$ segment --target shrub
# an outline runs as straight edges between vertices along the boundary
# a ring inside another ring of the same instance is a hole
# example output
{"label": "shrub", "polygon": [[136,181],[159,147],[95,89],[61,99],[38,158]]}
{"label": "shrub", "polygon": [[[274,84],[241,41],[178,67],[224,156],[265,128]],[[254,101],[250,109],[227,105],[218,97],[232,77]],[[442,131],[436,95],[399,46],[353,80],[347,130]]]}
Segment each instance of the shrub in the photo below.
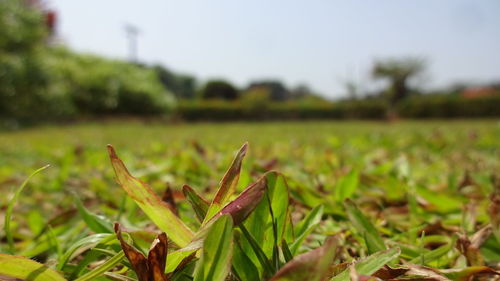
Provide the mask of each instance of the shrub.
{"label": "shrub", "polygon": [[496,95],[472,99],[467,99],[454,95],[432,95],[428,96],[418,96],[410,98],[402,102],[398,107],[398,111],[400,116],[408,118],[462,118],[485,117],[496,117],[500,116],[500,111],[497,109],[500,108],[500,95]]}
{"label": "shrub", "polygon": [[173,95],[164,89],[153,70],[121,61],[108,60],[97,56],[75,54],[63,49],[55,49],[52,53],[52,66],[58,81],[66,91],[70,92],[71,97],[76,107],[80,113],[89,114],[152,114],[165,113],[174,106],[174,100]]}
{"label": "shrub", "polygon": [[234,100],[238,98],[238,90],[234,86],[229,83],[225,81],[219,80],[214,80],[206,83],[206,85],[202,88],[201,93],[201,97],[204,99],[217,99],[230,100]]}
{"label": "shrub", "polygon": [[28,6],[24,1],[6,0],[0,2],[0,119],[12,121],[23,121],[36,118],[44,118],[49,115],[66,114],[58,107],[64,102],[61,97],[50,92],[50,82],[51,77],[47,70],[45,58],[45,42],[47,38],[47,31],[44,26],[42,14],[36,9]]}

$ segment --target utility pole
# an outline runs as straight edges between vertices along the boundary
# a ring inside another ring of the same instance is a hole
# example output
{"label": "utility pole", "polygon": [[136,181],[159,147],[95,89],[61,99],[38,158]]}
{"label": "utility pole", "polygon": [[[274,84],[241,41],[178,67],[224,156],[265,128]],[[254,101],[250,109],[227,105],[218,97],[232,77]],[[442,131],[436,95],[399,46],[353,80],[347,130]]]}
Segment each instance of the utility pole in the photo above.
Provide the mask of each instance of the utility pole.
{"label": "utility pole", "polygon": [[138,63],[137,46],[137,36],[139,33],[139,31],[137,27],[131,24],[126,24],[125,26],[125,30],[128,41],[129,56],[129,60],[134,63]]}

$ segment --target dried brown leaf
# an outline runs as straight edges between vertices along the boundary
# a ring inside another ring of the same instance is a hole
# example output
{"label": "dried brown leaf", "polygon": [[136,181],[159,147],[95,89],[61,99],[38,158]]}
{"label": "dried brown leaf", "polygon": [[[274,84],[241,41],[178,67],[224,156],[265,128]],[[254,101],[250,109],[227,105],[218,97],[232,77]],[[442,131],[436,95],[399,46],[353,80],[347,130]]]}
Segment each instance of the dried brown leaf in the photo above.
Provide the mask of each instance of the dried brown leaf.
{"label": "dried brown leaf", "polygon": [[169,183],[167,183],[166,188],[162,196],[162,201],[166,203],[168,207],[174,214],[178,216],[179,215],[177,205],[174,198],[174,195],[171,188]]}
{"label": "dried brown leaf", "polygon": [[147,258],[139,251],[125,241],[122,236],[120,225],[115,222],[114,229],[125,255],[130,262],[133,269],[135,271],[139,281],[169,281],[165,274],[165,270],[168,247],[168,240],[166,234],[164,233],[159,234],[153,242]]}

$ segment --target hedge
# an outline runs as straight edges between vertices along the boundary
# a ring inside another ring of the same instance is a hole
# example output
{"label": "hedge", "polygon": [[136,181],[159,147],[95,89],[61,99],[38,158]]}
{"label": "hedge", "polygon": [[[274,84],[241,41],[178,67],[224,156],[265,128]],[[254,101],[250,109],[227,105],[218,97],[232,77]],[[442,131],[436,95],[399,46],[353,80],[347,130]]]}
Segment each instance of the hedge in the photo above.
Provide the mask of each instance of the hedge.
{"label": "hedge", "polygon": [[[178,105],[175,115],[180,119],[188,121],[201,121],[205,120],[212,121],[251,120],[278,120],[319,119],[385,119],[388,111],[386,103],[381,99],[331,102],[321,102],[305,104],[298,102],[275,103],[269,102],[258,106],[238,101],[234,102],[216,101],[205,101],[183,102]],[[399,104],[395,110],[398,116],[410,119],[433,118],[491,118],[500,117],[500,95],[473,99],[465,99],[459,96],[450,95],[430,96],[422,95],[408,99]]]}

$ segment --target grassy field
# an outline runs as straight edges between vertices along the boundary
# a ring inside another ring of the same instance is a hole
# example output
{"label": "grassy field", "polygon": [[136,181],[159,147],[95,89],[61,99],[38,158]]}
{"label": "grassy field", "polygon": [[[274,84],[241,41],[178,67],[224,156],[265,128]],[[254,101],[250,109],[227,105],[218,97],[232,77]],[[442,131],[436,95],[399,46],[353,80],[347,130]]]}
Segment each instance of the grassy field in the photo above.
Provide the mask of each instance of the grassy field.
{"label": "grassy field", "polygon": [[[219,264],[208,258],[209,244],[204,243],[200,259],[194,258],[172,273],[177,263],[174,257],[167,259],[167,276],[173,280],[223,280],[203,274],[203,264],[234,280],[279,280],[349,280],[348,267],[351,261],[362,259],[355,268],[360,276],[374,276],[383,280],[420,277],[429,280],[464,280],[482,275],[493,280],[500,261],[500,122],[493,120],[478,121],[358,122],[211,123],[165,125],[160,123],[118,122],[35,128],[12,132],[0,132],[0,219],[5,216],[14,193],[31,172],[47,164],[51,167],[34,176],[19,196],[7,228],[0,222],[0,252],[32,258],[60,272],[68,280],[131,280],[145,280],[128,268],[136,269],[133,261],[118,257],[113,265],[96,276],[102,263],[119,255],[120,242],[105,235],[113,231],[111,222],[118,221],[128,229],[136,247],[146,252],[159,227],[171,240],[169,253],[185,246],[181,234],[161,226],[162,219],[148,213],[129,189],[129,197],[118,170],[117,181],[105,144],[112,144],[132,175],[147,183],[161,196],[168,185],[172,191],[169,206],[190,230],[204,229],[205,221],[191,206],[201,206],[187,199],[183,185],[187,184],[210,203],[218,189],[220,181],[238,150],[247,141],[249,145],[233,195],[220,204],[227,204],[249,185],[272,169],[280,174],[267,174],[268,189],[265,193],[274,212],[270,215],[262,205],[266,199],[249,209],[250,216],[234,230],[234,247],[231,260],[219,259]],[[293,257],[319,248],[306,258],[323,275],[301,277],[295,272],[300,266]],[[238,224],[238,216],[231,212],[232,220],[218,219],[209,232],[216,233],[217,227]],[[263,259],[250,241],[252,234],[263,253]],[[233,233],[221,232],[220,236],[233,241]],[[217,245],[216,235],[203,237]],[[0,275],[11,276],[2,271],[2,258],[0,254]],[[13,244],[8,243],[7,232],[13,236]],[[396,274],[396,265],[405,269]],[[291,271],[293,279],[284,276]],[[246,234],[241,225],[249,229]],[[384,263],[374,265],[373,260]]]}

